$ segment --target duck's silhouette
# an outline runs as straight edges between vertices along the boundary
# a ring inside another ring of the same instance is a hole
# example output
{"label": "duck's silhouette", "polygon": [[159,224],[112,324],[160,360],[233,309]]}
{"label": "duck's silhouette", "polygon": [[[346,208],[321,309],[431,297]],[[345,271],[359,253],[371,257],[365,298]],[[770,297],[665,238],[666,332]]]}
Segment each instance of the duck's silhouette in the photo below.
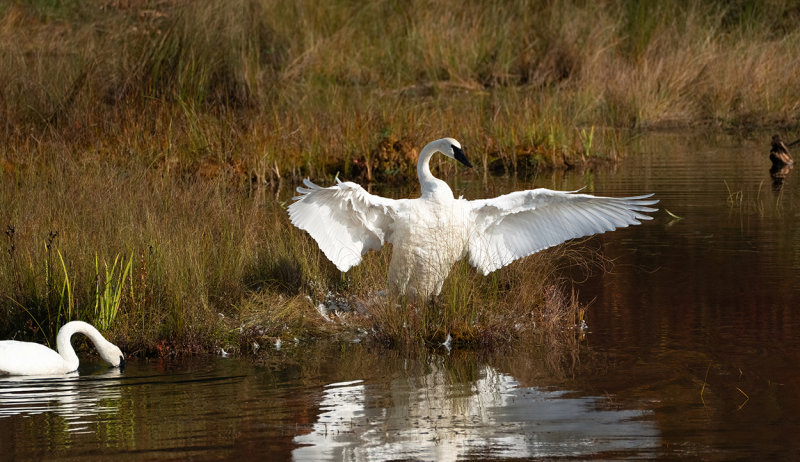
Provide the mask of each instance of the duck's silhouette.
{"label": "duck's silhouette", "polygon": [[773,180],[773,189],[779,191],[782,187],[785,180],[793,168],[794,161],[789,152],[788,147],[800,143],[799,139],[786,145],[778,134],[772,136],[772,143],[769,157],[772,163],[770,170],[770,174]]}
{"label": "duck's silhouette", "polygon": [[772,138],[772,144],[770,152],[770,159],[774,167],[780,168],[786,166],[790,166],[794,164],[793,158],[791,156],[786,145],[782,140],[780,136],[776,134]]}

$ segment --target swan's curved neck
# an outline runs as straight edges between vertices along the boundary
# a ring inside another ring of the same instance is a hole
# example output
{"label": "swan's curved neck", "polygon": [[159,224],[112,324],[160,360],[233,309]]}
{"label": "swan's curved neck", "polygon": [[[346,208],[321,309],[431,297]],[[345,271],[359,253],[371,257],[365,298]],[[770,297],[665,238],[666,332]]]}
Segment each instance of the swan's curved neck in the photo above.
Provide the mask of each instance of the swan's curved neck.
{"label": "swan's curved neck", "polygon": [[421,185],[435,178],[431,173],[429,164],[432,156],[437,150],[433,143],[429,143],[424,147],[419,156],[417,166],[417,175]]}
{"label": "swan's curved neck", "polygon": [[57,335],[56,342],[58,352],[67,363],[77,369],[79,360],[70,341],[73,334],[77,333],[81,333],[85,335],[91,340],[95,347],[99,347],[105,340],[98,330],[89,324],[81,321],[73,321],[62,326]]}
{"label": "swan's curved neck", "polygon": [[451,199],[452,197],[452,192],[445,182],[434,177],[430,170],[429,162],[431,158],[435,153],[440,151],[439,144],[441,140],[437,140],[429,143],[423,148],[419,156],[417,166],[417,174],[420,184],[422,197],[429,197],[434,196],[446,191]]}

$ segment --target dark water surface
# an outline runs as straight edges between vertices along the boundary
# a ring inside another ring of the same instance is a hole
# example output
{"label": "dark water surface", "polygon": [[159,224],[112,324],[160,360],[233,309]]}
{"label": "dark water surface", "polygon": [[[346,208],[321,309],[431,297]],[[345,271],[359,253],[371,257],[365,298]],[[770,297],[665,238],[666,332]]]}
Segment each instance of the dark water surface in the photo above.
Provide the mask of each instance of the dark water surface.
{"label": "dark water surface", "polygon": [[[650,135],[635,142],[625,160],[617,166],[588,173],[553,174],[514,184],[490,178],[487,185],[460,192],[471,198],[536,186],[570,190],[587,185],[590,191],[611,196],[655,192],[662,208],[653,222],[593,239],[588,243],[616,262],[610,273],[596,274],[580,285],[580,297],[590,302],[588,329],[578,350],[519,344],[511,351],[488,353],[434,351],[413,355],[358,344],[304,346],[286,345],[264,364],[229,358],[134,361],[123,372],[88,363],[74,376],[34,379],[0,378],[0,453],[4,460],[213,459],[377,460],[398,459],[447,460],[478,458],[648,458],[759,459],[800,457],[800,222],[800,171],[790,174],[780,186],[769,177],[768,134],[744,138],[679,133]],[[683,219],[673,219],[664,208]]]}

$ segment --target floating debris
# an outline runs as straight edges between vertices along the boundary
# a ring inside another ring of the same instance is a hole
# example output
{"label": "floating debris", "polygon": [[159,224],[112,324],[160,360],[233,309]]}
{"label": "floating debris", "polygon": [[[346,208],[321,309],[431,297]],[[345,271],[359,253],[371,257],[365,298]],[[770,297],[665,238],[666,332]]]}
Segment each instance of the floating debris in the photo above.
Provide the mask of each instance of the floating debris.
{"label": "floating debris", "polygon": [[445,347],[449,353],[450,349],[451,351],[452,343],[452,337],[448,332],[448,334],[445,340],[441,345]]}

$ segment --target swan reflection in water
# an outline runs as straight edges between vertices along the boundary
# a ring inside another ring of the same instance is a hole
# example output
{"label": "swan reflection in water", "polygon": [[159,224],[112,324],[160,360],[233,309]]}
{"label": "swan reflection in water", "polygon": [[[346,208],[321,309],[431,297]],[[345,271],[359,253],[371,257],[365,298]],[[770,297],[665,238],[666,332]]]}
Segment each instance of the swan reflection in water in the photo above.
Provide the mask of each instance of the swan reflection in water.
{"label": "swan reflection in water", "polygon": [[649,411],[603,409],[606,397],[573,397],[565,391],[550,391],[533,387],[523,387],[512,377],[487,366],[482,367],[478,380],[470,384],[454,384],[444,368],[435,366],[429,374],[415,379],[397,380],[387,389],[376,389],[360,381],[329,384],[323,391],[318,419],[309,433],[295,437],[294,442],[302,446],[293,451],[294,460],[382,460],[415,459],[449,461],[465,457],[581,457],[606,452],[646,453],[660,447],[660,438],[656,424],[649,420]]}
{"label": "swan reflection in water", "polygon": [[74,432],[88,431],[85,417],[116,412],[121,399],[120,384],[121,370],[117,368],[101,368],[102,373],[97,374],[87,373],[84,366],[84,373],[79,375],[78,371],[58,376],[0,376],[0,419],[18,415],[28,416],[49,413],[62,417],[69,431]]}

